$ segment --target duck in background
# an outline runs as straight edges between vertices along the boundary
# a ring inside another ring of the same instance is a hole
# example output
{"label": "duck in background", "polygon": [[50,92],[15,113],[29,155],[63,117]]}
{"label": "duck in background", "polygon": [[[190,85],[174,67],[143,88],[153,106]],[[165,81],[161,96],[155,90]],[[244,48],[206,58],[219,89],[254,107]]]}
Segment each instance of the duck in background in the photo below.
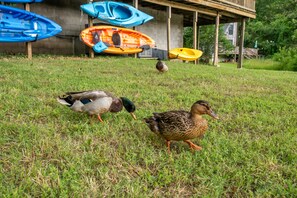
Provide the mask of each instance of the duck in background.
{"label": "duck in background", "polygon": [[145,118],[144,120],[152,132],[157,134],[166,140],[167,144],[168,151],[170,154],[170,141],[174,140],[175,141],[184,141],[189,145],[191,149],[197,150],[201,150],[203,148],[196,145],[189,140],[199,137],[202,137],[206,131],[208,127],[207,120],[202,117],[203,114],[206,114],[216,119],[219,119],[217,115],[213,111],[211,107],[207,101],[203,100],[199,100],[193,104],[190,112],[182,110],[173,111],[169,111],[161,113],[153,113],[152,117]]}
{"label": "duck in background", "polygon": [[89,114],[90,116],[97,115],[99,121],[102,122],[104,121],[101,118],[101,114],[108,112],[116,113],[120,111],[124,108],[129,112],[134,119],[137,119],[134,113],[136,109],[134,103],[124,96],[119,98],[108,92],[100,90],[89,90],[91,91],[68,92],[65,93],[62,97],[58,97],[57,100],[60,103],[67,106],[72,110],[78,112],[84,112]]}
{"label": "duck in background", "polygon": [[160,58],[156,59],[159,61],[156,63],[156,68],[158,71],[163,73],[164,72],[168,71],[168,66],[163,62],[162,62]]}

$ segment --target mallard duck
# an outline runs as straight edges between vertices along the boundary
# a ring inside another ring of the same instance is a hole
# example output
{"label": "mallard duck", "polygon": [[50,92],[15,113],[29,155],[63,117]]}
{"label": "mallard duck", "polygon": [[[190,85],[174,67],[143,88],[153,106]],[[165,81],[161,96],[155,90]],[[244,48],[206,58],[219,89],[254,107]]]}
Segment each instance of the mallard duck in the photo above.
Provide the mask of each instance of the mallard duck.
{"label": "mallard duck", "polygon": [[164,72],[168,71],[168,66],[163,62],[162,62],[160,58],[156,59],[159,61],[156,63],[156,69],[160,72]]}
{"label": "mallard duck", "polygon": [[134,112],[136,108],[132,101],[125,97],[118,98],[114,96],[109,92],[98,90],[92,90],[90,91],[70,92],[66,92],[64,96],[57,98],[57,101],[62,104],[68,106],[72,110],[78,112],[85,112],[91,115],[97,115],[100,122],[103,122],[100,115],[107,112],[111,112],[115,113],[121,111],[124,106],[127,111],[131,114],[134,119],[136,119]]}
{"label": "mallard duck", "polygon": [[196,145],[189,140],[198,137],[202,137],[206,131],[208,127],[207,121],[202,116],[203,114],[207,114],[216,119],[219,119],[217,115],[213,111],[210,106],[208,102],[203,100],[199,100],[192,105],[190,112],[182,110],[173,111],[169,111],[161,113],[153,113],[152,117],[145,118],[144,120],[152,132],[156,133],[165,139],[167,143],[168,151],[170,154],[170,141],[174,140],[177,141],[184,141],[189,145],[191,149],[197,150],[201,150],[202,148]]}

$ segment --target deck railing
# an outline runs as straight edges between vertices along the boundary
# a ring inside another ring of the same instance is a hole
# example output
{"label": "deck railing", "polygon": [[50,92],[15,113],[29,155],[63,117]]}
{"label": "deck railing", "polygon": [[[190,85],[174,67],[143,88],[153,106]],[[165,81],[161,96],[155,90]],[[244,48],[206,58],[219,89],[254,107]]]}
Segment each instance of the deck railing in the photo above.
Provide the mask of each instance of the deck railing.
{"label": "deck railing", "polygon": [[217,0],[224,3],[228,3],[234,5],[234,6],[238,6],[249,9],[250,10],[256,11],[255,10],[255,6],[256,0]]}

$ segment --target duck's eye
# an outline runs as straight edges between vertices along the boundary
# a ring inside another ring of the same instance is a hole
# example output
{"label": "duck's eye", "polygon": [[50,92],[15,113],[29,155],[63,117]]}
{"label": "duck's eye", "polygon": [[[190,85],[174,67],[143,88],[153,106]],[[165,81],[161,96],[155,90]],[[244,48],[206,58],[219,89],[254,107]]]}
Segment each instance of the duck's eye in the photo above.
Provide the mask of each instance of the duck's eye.
{"label": "duck's eye", "polygon": [[208,110],[211,108],[209,106],[205,104],[200,104],[203,106]]}

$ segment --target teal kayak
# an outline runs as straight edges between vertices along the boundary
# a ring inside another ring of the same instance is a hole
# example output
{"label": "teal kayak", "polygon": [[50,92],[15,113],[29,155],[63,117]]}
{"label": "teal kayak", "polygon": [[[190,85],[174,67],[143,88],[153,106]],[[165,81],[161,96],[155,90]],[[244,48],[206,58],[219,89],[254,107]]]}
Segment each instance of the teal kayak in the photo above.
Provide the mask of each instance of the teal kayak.
{"label": "teal kayak", "polygon": [[143,24],[153,19],[153,17],[139,10],[128,4],[123,3],[119,2],[109,1],[104,1],[100,2],[97,2],[85,4],[81,5],[80,7],[83,12],[93,17],[106,22],[113,25],[125,27],[129,27],[138,26]]}

